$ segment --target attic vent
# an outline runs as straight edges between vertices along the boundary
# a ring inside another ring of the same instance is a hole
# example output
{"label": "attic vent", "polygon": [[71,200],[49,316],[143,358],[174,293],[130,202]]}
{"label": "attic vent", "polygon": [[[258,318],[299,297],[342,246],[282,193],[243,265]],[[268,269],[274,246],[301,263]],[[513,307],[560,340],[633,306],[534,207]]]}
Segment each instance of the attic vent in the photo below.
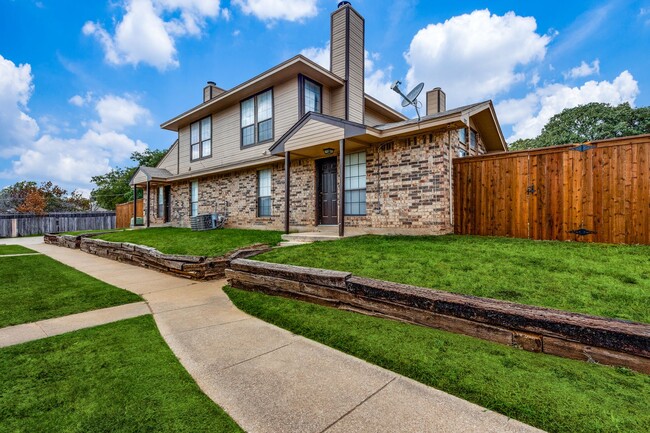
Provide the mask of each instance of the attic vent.
{"label": "attic vent", "polygon": [[348,1],[342,1],[338,3],[337,8],[340,8],[346,5],[350,5],[352,4]]}

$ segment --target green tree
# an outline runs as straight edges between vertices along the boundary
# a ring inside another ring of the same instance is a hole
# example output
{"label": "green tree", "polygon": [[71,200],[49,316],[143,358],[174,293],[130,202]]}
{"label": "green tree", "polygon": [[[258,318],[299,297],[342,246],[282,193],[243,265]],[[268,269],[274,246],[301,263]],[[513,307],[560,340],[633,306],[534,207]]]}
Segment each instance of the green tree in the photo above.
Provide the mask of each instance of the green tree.
{"label": "green tree", "polygon": [[90,200],[83,197],[78,191],[72,191],[70,194],[64,189],[50,181],[43,182],[39,185],[33,181],[21,181],[0,190],[0,211],[10,211],[42,213],[47,212],[76,211],[90,210]]}
{"label": "green tree", "polygon": [[540,135],[532,139],[520,139],[510,144],[509,149],[514,150],[537,148],[565,144],[644,134],[650,133],[650,107],[632,108],[627,102],[616,106],[603,103],[590,103],[573,108],[566,109],[552,117],[544,127]]}
{"label": "green tree", "polygon": [[[167,152],[163,150],[154,150],[148,149],[143,152],[134,152],[129,159],[137,163],[137,166],[131,167],[117,167],[112,169],[107,174],[92,177],[91,180],[97,187],[92,190],[91,197],[100,207],[111,210],[114,210],[117,204],[124,203],[133,200],[133,191],[129,184],[131,178],[139,166],[155,167]],[[139,191],[138,198],[141,198],[142,191]]]}

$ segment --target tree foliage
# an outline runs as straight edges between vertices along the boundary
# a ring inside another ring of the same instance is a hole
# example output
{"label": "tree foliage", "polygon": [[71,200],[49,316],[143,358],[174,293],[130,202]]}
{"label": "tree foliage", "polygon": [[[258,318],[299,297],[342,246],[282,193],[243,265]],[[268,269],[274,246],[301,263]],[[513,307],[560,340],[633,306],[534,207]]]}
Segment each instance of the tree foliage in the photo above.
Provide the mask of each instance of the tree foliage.
{"label": "tree foliage", "polygon": [[85,198],[77,191],[72,191],[70,194],[64,189],[50,181],[43,182],[39,185],[33,181],[21,181],[0,190],[0,211],[6,212],[11,211],[40,214],[48,212],[79,211],[90,210],[91,204],[89,199]]}
{"label": "tree foliage", "polygon": [[650,107],[632,108],[627,102],[616,106],[603,103],[590,103],[573,108],[566,109],[552,117],[544,127],[541,133],[538,137],[530,139],[520,139],[510,144],[509,149],[514,150],[537,148],[565,144],[576,143],[620,137],[637,135],[650,133]]}
{"label": "tree foliage", "polygon": [[[91,181],[96,184],[96,188],[92,190],[91,197],[100,207],[111,210],[114,210],[117,204],[124,203],[133,200],[133,191],[129,184],[131,178],[139,166],[155,167],[167,152],[163,150],[154,150],[148,149],[143,152],[135,152],[131,155],[130,159],[135,162],[138,166],[128,167],[116,167],[112,169],[106,174],[92,177]],[[141,197],[141,190],[137,198]]]}

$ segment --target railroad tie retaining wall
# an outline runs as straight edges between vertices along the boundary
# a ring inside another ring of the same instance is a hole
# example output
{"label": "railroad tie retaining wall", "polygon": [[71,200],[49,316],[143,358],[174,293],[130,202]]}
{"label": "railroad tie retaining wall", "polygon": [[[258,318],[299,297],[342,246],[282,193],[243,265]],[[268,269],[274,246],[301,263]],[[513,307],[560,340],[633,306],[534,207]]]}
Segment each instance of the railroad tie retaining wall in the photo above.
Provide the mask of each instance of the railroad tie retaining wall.
{"label": "railroad tie retaining wall", "polygon": [[153,269],[176,276],[200,280],[224,278],[226,268],[233,259],[246,258],[271,250],[268,245],[258,244],[235,250],[223,256],[215,257],[165,254],[153,248],[129,243],[112,242],[90,238],[99,234],[93,234],[77,236],[65,235],[45,235],[45,243],[79,250],[92,254],[118,261]]}
{"label": "railroad tie retaining wall", "polygon": [[233,261],[225,272],[230,285],[236,288],[292,298],[375,316],[385,317],[471,336],[532,351],[591,362],[626,367],[650,375],[650,325],[556,310],[445,292],[424,288],[364,278],[354,277],[349,273],[238,259]]}

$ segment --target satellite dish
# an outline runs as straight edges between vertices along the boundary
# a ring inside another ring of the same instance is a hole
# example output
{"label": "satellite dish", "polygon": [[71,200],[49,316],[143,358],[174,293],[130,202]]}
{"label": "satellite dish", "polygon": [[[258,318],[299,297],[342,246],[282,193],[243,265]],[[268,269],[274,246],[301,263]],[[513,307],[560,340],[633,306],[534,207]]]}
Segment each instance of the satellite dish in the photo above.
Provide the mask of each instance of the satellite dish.
{"label": "satellite dish", "polygon": [[400,81],[395,81],[391,87],[391,89],[402,96],[402,107],[406,107],[410,105],[414,106],[418,117],[418,122],[421,120],[420,117],[417,98],[423,90],[424,83],[420,83],[417,85],[406,95],[399,89]]}

